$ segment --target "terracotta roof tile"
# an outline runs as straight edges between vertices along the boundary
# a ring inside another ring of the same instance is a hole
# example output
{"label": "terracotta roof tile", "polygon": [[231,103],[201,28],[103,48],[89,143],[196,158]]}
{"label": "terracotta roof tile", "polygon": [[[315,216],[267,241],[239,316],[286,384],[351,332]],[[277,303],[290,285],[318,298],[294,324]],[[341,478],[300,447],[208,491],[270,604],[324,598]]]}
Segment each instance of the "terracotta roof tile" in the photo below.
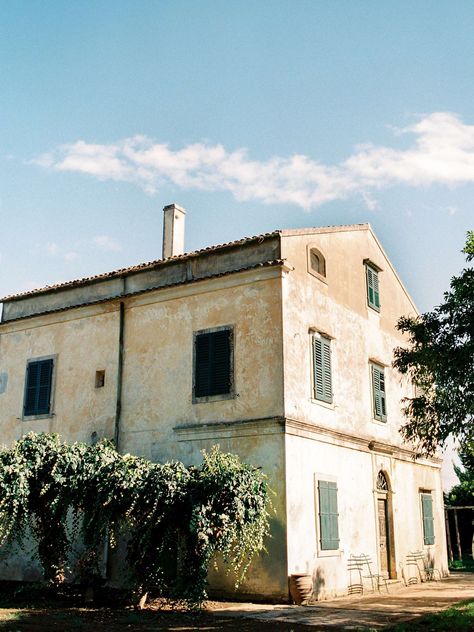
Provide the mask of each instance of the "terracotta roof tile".
{"label": "terracotta roof tile", "polygon": [[276,230],[276,231],[265,233],[258,235],[244,238],[231,242],[216,245],[168,258],[142,263],[132,266],[100,274],[51,285],[36,289],[30,290],[0,298],[0,302],[5,302],[20,299],[24,297],[36,295],[42,293],[46,293],[87,284],[93,282],[97,282],[161,266],[169,263],[188,259],[212,253],[219,250],[224,249],[241,246],[256,241],[263,240],[280,235],[282,231]]}
{"label": "terracotta roof tile", "polygon": [[161,266],[176,261],[184,260],[208,254],[218,250],[236,247],[255,241],[267,239],[278,236],[291,236],[318,233],[331,232],[331,230],[339,231],[348,229],[355,230],[362,230],[371,226],[368,224],[354,224],[352,225],[341,225],[296,229],[290,229],[278,230],[244,238],[223,244],[219,244],[165,259],[156,260],[100,274],[51,285],[15,294],[0,298],[0,302],[5,302],[17,300],[26,297],[55,291],[101,281]]}

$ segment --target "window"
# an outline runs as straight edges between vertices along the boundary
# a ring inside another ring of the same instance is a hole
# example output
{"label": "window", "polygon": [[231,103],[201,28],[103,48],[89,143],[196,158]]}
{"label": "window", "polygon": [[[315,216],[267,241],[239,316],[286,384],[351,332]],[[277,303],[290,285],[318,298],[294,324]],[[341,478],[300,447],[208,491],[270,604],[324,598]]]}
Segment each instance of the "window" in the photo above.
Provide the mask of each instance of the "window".
{"label": "window", "polygon": [[380,312],[380,303],[379,288],[378,271],[372,266],[366,263],[367,294],[368,305],[374,309]]}
{"label": "window", "polygon": [[320,250],[315,247],[309,246],[307,251],[308,257],[308,271],[315,276],[321,280],[325,280],[326,274],[326,261],[324,256]]}
{"label": "window", "polygon": [[331,362],[331,356],[330,339],[318,333],[313,333],[313,364],[314,398],[331,404],[333,400],[332,387]]}
{"label": "window", "polygon": [[433,502],[431,492],[422,492],[421,495],[422,519],[423,521],[423,536],[425,545],[433,545],[435,540],[434,535]]}
{"label": "window", "polygon": [[383,471],[379,471],[377,477],[376,483],[376,487],[377,491],[383,493],[387,493],[389,490],[388,482],[386,477]]}
{"label": "window", "polygon": [[371,366],[372,382],[373,414],[375,419],[385,422],[387,419],[385,384],[384,368],[373,364]]}
{"label": "window", "polygon": [[24,402],[24,408],[23,412],[24,416],[30,416],[49,415],[51,411],[51,399],[53,375],[54,358],[44,358],[42,359],[32,360],[28,361],[26,373],[26,378]]}
{"label": "window", "polygon": [[194,344],[194,400],[210,397],[224,399],[233,396],[233,331],[231,327],[224,327],[216,329],[196,332]]}
{"label": "window", "polygon": [[337,550],[339,546],[338,521],[337,492],[337,483],[328,481],[318,480],[318,495],[319,517],[319,540],[321,550]]}
{"label": "window", "polygon": [[95,388],[103,388],[105,385],[105,370],[97,370],[95,374]]}

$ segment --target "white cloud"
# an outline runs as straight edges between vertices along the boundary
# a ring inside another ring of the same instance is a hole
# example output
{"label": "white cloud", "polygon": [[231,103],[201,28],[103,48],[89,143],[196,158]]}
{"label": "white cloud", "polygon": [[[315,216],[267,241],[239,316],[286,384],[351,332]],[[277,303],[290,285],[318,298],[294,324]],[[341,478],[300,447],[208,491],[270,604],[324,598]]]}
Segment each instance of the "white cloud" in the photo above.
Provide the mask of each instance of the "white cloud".
{"label": "white cloud", "polygon": [[453,206],[449,206],[447,209],[449,216],[452,216],[456,214],[458,210],[457,207]]}
{"label": "white cloud", "polygon": [[51,242],[46,245],[46,250],[49,256],[54,257],[58,256],[67,261],[72,261],[78,258],[78,253],[74,251],[64,251],[59,245],[54,242]]}
{"label": "white cloud", "polygon": [[56,243],[48,243],[46,247],[46,248],[48,255],[52,256],[56,256],[57,255],[59,251],[59,247],[58,246]]}
{"label": "white cloud", "polygon": [[107,235],[102,235],[96,236],[92,240],[95,246],[101,250],[105,251],[114,252],[121,251],[122,247],[120,243],[111,237]]}
{"label": "white cloud", "polygon": [[[81,140],[39,157],[35,162],[45,167],[60,171],[85,173],[102,180],[107,179],[134,183],[153,194],[163,183],[170,183],[184,189],[196,189],[208,191],[229,191],[237,200],[257,200],[270,204],[296,204],[307,210],[332,200],[343,199],[355,194],[362,196],[370,210],[377,207],[372,191],[399,184],[419,187],[435,184],[460,185],[474,182],[474,126],[463,123],[457,115],[447,112],[436,112],[421,118],[412,126],[399,130],[392,130],[395,136],[407,135],[414,138],[407,150],[369,144],[354,148],[352,155],[338,165],[325,165],[305,155],[282,157],[275,156],[263,161],[252,160],[245,149],[229,151],[222,146],[196,143],[174,151],[165,143],[156,143],[144,136],[135,136],[113,144],[91,144]],[[116,249],[98,243],[98,247],[111,250]]]}

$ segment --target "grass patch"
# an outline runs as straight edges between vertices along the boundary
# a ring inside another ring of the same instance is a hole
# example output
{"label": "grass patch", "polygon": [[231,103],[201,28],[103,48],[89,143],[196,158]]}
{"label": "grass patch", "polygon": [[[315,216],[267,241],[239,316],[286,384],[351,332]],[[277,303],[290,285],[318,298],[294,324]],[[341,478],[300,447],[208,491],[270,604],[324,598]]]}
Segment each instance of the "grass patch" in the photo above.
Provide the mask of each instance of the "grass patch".
{"label": "grass patch", "polygon": [[4,622],[13,621],[19,620],[21,617],[21,613],[17,612],[2,612],[0,609],[0,623]]}
{"label": "grass patch", "polygon": [[472,632],[474,629],[474,601],[466,601],[458,604],[448,609],[435,614],[425,616],[412,622],[405,623],[389,628],[390,632],[418,632],[427,631]]}
{"label": "grass patch", "polygon": [[474,572],[474,561],[472,556],[466,556],[459,560],[453,560],[449,565],[449,569],[455,571],[463,571]]}

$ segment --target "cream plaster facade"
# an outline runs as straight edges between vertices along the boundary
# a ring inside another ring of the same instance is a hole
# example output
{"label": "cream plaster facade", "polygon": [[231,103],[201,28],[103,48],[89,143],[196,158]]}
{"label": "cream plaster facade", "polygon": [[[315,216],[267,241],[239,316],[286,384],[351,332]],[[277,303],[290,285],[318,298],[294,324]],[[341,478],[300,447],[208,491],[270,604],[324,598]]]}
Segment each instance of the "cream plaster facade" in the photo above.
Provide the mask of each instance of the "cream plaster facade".
{"label": "cream plaster facade", "polygon": [[[91,441],[92,436],[118,437],[118,449],[158,461],[179,459],[188,464],[199,462],[201,450],[216,444],[265,469],[274,493],[275,514],[268,549],[253,565],[239,595],[278,600],[288,599],[288,576],[293,573],[312,574],[316,594],[321,598],[348,592],[347,560],[351,553],[368,553],[377,565],[381,565],[376,480],[382,470],[388,482],[389,575],[396,579],[408,551],[426,548],[440,569],[447,570],[439,459],[413,461],[410,447],[402,443],[398,430],[403,419],[400,402],[412,387],[391,368],[393,348],[404,342],[394,327],[399,316],[417,311],[368,224],[354,226],[277,232],[80,281],[4,299],[0,336],[0,417],[2,443],[9,444],[31,430],[60,433],[67,441]],[[217,401],[193,403],[193,332],[225,326],[232,327],[234,339],[233,397]],[[23,412],[26,361],[44,357],[55,357],[51,415],[25,419]],[[339,549],[321,551],[317,496],[317,480],[337,482]],[[314,399],[311,339],[315,330],[331,338],[333,402],[328,404]],[[386,381],[387,422],[378,422],[373,417],[370,361],[384,367]],[[424,546],[420,491],[430,491],[433,496],[435,544]],[[381,312],[368,307],[364,260],[369,260],[379,268]],[[325,257],[325,277],[308,273],[309,251],[313,246]],[[217,593],[231,593],[231,580],[223,574],[213,574],[210,581]],[[24,572],[18,563],[3,570],[3,575],[20,578]],[[95,371],[105,371],[105,387],[95,388]]]}

